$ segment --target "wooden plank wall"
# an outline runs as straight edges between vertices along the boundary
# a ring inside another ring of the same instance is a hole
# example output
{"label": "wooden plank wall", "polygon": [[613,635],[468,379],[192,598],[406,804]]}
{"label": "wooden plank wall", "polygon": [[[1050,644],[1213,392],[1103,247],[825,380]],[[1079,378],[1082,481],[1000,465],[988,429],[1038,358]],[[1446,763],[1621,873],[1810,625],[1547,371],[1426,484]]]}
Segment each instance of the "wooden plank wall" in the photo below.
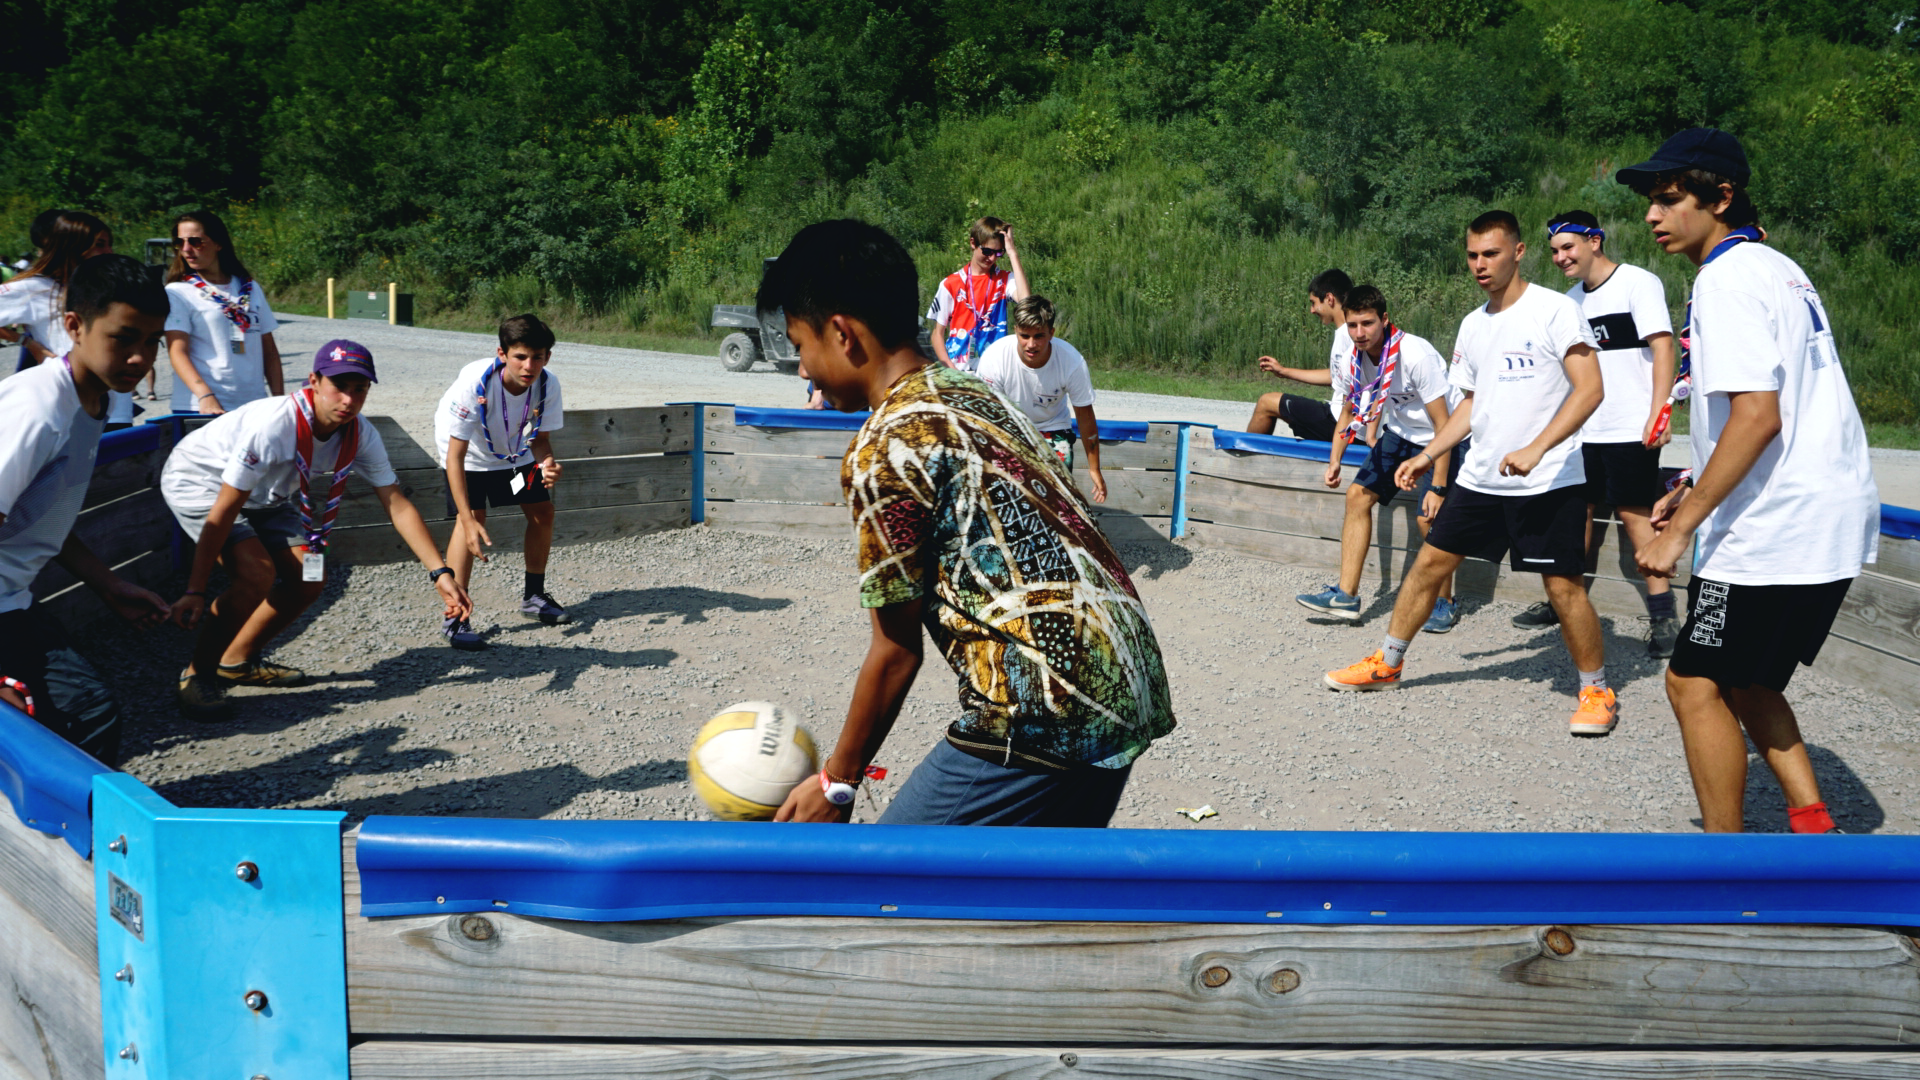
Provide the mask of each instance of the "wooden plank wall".
{"label": "wooden plank wall", "polygon": [[[692,468],[693,406],[676,406],[568,411],[564,428],[550,434],[552,448],[564,471],[555,491],[555,544],[566,545],[689,525]],[[416,506],[444,550],[454,522],[447,510],[445,475],[433,446],[423,446],[389,417],[370,417],[387,449],[402,491]],[[345,563],[375,564],[410,561],[413,555],[390,525],[372,487],[358,475],[350,481],[331,542],[332,552]],[[495,509],[488,514],[488,530],[497,548],[511,548],[524,534],[524,516],[515,508]]]}
{"label": "wooden plank wall", "polygon": [[73,1080],[102,1077],[104,1070],[92,867],[61,840],[45,836],[22,825],[4,800],[0,800],[0,1076],[37,1080]]}
{"label": "wooden plank wall", "polygon": [[1867,687],[1909,707],[1920,708],[1920,541],[1881,535],[1879,561],[1867,568],[1852,586],[1831,633],[1814,667],[1853,685]]}
{"label": "wooden plank wall", "polygon": [[[843,538],[852,536],[851,519],[840,486],[842,462],[854,432],[736,426],[730,406],[707,406],[704,422],[706,520],[713,527],[747,532]],[[1094,504],[1095,519],[1114,541],[1167,540],[1172,511],[1177,427],[1151,424],[1146,442],[1102,440],[1102,472],[1110,490],[1107,504]],[[1082,492],[1090,491],[1084,453],[1076,454],[1075,475]]]}
{"label": "wooden plank wall", "polygon": [[[150,587],[162,581],[172,570],[173,537],[178,530],[158,491],[159,475],[172,445],[171,426],[163,426],[160,445],[154,450],[115,461],[96,469],[73,532],[125,579]],[[48,563],[31,588],[39,605],[70,630],[79,629],[111,612],[101,600],[56,562]]]}

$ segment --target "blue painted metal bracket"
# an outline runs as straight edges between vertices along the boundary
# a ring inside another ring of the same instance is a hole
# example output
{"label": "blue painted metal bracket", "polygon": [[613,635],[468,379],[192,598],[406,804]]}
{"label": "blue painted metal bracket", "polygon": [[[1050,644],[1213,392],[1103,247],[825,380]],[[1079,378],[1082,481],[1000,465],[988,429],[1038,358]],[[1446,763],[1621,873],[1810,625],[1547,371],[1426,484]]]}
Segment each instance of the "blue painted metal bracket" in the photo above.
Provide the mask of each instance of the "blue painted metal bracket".
{"label": "blue painted metal bracket", "polygon": [[706,501],[705,486],[705,410],[710,407],[721,408],[736,408],[731,403],[696,401],[666,402],[669,407],[690,406],[693,418],[693,429],[690,456],[690,523],[697,524],[704,522]]}
{"label": "blue painted metal bracket", "polygon": [[1169,539],[1180,539],[1186,534],[1187,522],[1187,499],[1190,471],[1191,430],[1189,425],[1182,423],[1177,427],[1175,467],[1175,484],[1169,533]]}
{"label": "blue painted metal bracket", "polygon": [[179,809],[128,775],[111,773],[94,779],[95,880],[106,1080],[349,1080],[340,828],[344,813],[309,811]]}
{"label": "blue painted metal bracket", "polygon": [[0,785],[19,820],[34,830],[62,838],[83,858],[90,856],[92,840],[89,805],[92,777],[114,771],[12,706],[0,702]]}
{"label": "blue painted metal bracket", "polygon": [[531,916],[596,921],[735,915],[850,915],[1013,920],[1485,925],[1552,922],[1920,925],[1920,837],[1726,835],[1229,832],[621,821],[533,821],[375,816],[364,821],[356,844],[367,916],[508,910]]}

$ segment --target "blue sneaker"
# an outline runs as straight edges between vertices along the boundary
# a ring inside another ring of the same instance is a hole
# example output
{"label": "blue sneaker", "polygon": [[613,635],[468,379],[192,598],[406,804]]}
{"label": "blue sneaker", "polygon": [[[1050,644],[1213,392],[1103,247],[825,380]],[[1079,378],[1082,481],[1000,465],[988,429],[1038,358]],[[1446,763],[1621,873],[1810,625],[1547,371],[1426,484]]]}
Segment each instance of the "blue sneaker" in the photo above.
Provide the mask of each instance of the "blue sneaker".
{"label": "blue sneaker", "polygon": [[481,635],[472,629],[468,620],[450,617],[443,619],[443,634],[454,649],[466,651],[476,651],[484,648],[485,642]]}
{"label": "blue sneaker", "polygon": [[1357,597],[1343,592],[1337,585],[1330,585],[1317,594],[1301,594],[1296,597],[1296,601],[1313,612],[1357,622],[1361,616],[1360,604]]}
{"label": "blue sneaker", "polygon": [[1422,628],[1423,633],[1445,634],[1456,626],[1458,614],[1454,601],[1446,598],[1438,598],[1432,613]]}
{"label": "blue sneaker", "polygon": [[570,615],[548,595],[543,592],[538,592],[524,598],[520,610],[526,616],[537,619],[545,625],[557,625],[571,623]]}

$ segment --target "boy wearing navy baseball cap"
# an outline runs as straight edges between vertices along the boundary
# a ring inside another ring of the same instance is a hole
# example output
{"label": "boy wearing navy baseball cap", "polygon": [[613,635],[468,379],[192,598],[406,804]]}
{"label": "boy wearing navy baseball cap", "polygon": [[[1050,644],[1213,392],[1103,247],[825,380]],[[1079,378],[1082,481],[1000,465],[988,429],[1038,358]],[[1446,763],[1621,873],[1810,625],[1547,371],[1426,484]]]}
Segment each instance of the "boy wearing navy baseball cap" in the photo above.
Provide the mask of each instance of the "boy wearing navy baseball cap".
{"label": "boy wearing navy baseball cap", "polygon": [[1736,832],[1743,828],[1747,753],[1743,728],[1780,782],[1793,833],[1839,832],[1821,797],[1794,712],[1782,694],[1798,666],[1815,660],[1854,578],[1877,557],[1879,502],[1863,425],[1838,357],[1827,311],[1807,272],[1769,244],[1747,189],[1752,173],[1737,138],[1714,128],[1693,128],[1673,136],[1646,162],[1618,171],[1617,180],[1650,200],[1645,218],[1663,251],[1684,256],[1699,268],[1687,309],[1677,379],[1692,382],[1691,476],[1653,507],[1654,541],[1635,553],[1641,571],[1670,577],[1698,534],[1688,613],[1670,662],[1666,689],[1678,720],[1705,831]]}
{"label": "boy wearing navy baseball cap", "polygon": [[[415,507],[402,493],[378,432],[361,414],[376,373],[370,351],[355,342],[335,339],[317,350],[308,383],[288,395],[247,403],[188,435],[175,447],[162,474],[161,489],[170,510],[196,546],[186,592],[171,607],[175,622],[201,631],[179,685],[179,705],[191,719],[213,721],[231,717],[228,685],[288,687],[305,684],[305,673],[261,659],[268,644],[320,596],[328,570],[327,544],[349,475],[359,473],[372,487],[393,525],[426,569],[449,617],[465,617],[472,607]],[[227,569],[232,583],[210,602],[207,591],[215,561]]]}

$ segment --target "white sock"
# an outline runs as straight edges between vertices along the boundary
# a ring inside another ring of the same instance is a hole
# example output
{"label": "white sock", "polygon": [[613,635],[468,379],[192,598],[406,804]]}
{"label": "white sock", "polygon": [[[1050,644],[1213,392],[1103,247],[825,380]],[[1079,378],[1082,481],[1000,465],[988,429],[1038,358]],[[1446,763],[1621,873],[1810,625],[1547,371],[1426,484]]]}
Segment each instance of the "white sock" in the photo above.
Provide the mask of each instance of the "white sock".
{"label": "white sock", "polygon": [[1590,672],[1579,672],[1582,688],[1590,687],[1600,689],[1608,689],[1604,666]]}
{"label": "white sock", "polygon": [[1384,640],[1382,650],[1385,662],[1389,667],[1399,667],[1403,665],[1405,653],[1411,642],[1387,635]]}

